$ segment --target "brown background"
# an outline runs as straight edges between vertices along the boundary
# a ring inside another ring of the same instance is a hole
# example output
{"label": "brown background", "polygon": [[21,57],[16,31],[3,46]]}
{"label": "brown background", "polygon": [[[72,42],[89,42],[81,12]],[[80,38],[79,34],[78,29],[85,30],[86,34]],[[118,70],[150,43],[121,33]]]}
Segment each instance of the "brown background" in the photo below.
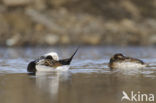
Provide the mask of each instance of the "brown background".
{"label": "brown background", "polygon": [[0,3],[0,46],[18,46],[55,45],[69,45],[73,44],[90,45],[156,45],[156,0],[1,0]]}

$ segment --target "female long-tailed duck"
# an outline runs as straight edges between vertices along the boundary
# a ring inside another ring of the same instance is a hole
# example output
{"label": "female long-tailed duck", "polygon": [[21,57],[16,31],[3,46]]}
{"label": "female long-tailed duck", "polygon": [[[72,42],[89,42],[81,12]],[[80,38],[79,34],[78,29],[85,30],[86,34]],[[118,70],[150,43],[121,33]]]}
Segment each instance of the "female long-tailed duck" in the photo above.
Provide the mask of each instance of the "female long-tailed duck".
{"label": "female long-tailed duck", "polygon": [[149,66],[141,60],[135,58],[129,57],[127,57],[120,53],[115,54],[113,57],[112,56],[109,63],[109,67],[112,69],[138,69],[143,68]]}
{"label": "female long-tailed duck", "polygon": [[78,47],[74,53],[70,58],[64,59],[59,60],[58,54],[54,52],[49,53],[44,55],[45,56],[42,56],[39,58],[33,61],[32,61],[28,64],[27,71],[29,72],[33,72],[33,73],[37,71],[49,71],[61,69],[61,70],[65,70],[69,69],[70,66],[69,66],[74,56],[78,50],[79,49]]}

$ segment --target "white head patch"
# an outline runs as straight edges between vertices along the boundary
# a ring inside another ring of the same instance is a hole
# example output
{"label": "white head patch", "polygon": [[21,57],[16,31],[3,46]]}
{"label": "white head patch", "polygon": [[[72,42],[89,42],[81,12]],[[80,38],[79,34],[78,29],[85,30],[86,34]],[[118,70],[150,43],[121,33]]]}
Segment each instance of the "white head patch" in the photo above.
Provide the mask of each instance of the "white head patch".
{"label": "white head patch", "polygon": [[54,60],[59,60],[59,57],[57,53],[55,52],[51,52],[46,54],[43,56],[48,56],[48,55],[52,56]]}

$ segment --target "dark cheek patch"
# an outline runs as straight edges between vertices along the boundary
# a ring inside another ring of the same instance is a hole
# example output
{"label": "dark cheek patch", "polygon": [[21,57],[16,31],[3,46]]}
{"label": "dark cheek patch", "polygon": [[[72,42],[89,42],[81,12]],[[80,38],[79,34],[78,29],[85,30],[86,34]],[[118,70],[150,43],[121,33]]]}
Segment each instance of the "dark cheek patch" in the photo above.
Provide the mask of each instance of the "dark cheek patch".
{"label": "dark cheek patch", "polygon": [[48,59],[54,60],[53,59],[53,57],[49,55],[45,58]]}

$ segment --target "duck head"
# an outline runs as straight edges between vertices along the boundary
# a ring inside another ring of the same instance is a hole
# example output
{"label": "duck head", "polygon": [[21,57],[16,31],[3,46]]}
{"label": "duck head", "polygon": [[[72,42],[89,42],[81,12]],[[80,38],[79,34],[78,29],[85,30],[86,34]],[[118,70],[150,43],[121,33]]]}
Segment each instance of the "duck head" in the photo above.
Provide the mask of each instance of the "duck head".
{"label": "duck head", "polygon": [[36,72],[37,70],[36,69],[36,65],[42,64],[45,59],[54,60],[58,61],[59,59],[58,54],[54,52],[49,52],[51,53],[48,53],[43,56],[42,56],[39,58],[35,60],[30,62],[27,67],[27,71],[30,72]]}
{"label": "duck head", "polygon": [[110,63],[115,61],[118,60],[122,60],[126,57],[121,53],[116,53],[118,54],[115,54],[111,57],[110,62]]}

